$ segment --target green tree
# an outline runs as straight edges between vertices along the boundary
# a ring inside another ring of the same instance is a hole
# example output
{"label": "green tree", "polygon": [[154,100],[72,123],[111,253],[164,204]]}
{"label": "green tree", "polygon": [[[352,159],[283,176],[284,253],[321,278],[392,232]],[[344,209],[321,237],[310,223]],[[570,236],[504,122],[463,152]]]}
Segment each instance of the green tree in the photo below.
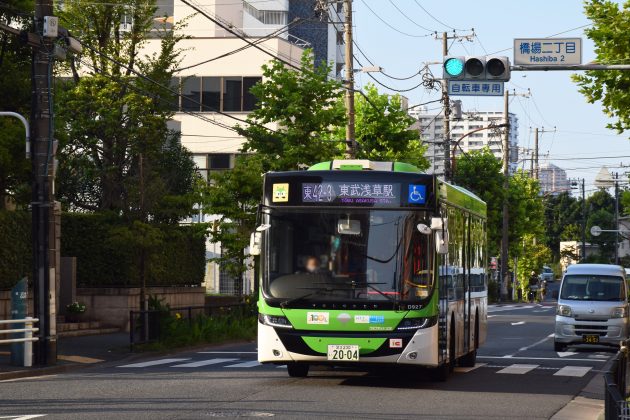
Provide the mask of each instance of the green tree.
{"label": "green tree", "polygon": [[[554,260],[558,261],[560,257],[560,240],[567,240],[563,233],[568,226],[581,225],[582,211],[582,205],[581,201],[573,197],[567,191],[557,195],[551,195],[543,198],[544,210],[544,242],[551,251]],[[581,240],[579,236],[570,240]]]}
{"label": "green tree", "polygon": [[250,90],[256,96],[258,107],[247,116],[248,125],[237,127],[238,132],[246,138],[242,151],[248,153],[255,153],[261,156],[264,170],[287,170],[296,169],[333,158],[336,152],[336,142],[331,139],[334,128],[343,124],[345,120],[345,113],[338,100],[342,94],[340,83],[329,78],[330,67],[324,65],[314,66],[311,51],[307,50],[303,53],[300,70],[291,69],[277,59],[263,66],[263,82],[257,84]]}
{"label": "green tree", "polygon": [[541,241],[544,231],[544,209],[541,197],[539,195],[540,191],[538,181],[530,177],[529,175],[519,171],[509,178],[508,203],[509,225],[509,235],[510,251],[512,255],[517,256],[523,253],[523,238],[527,235],[533,236],[537,241]]}
{"label": "green tree", "polygon": [[[72,72],[74,78],[62,85],[57,100],[60,146],[60,169],[58,177],[58,197],[70,208],[92,211],[111,211],[127,215],[133,219],[175,222],[191,213],[195,172],[190,154],[179,144],[179,133],[168,129],[167,122],[173,114],[174,93],[168,89],[172,75],[178,64],[181,51],[176,46],[181,37],[174,31],[154,28],[155,0],[140,3],[135,0],[118,0],[114,2],[97,4],[84,0],[68,2],[59,12],[62,24],[83,41],[84,53],[67,70]],[[144,56],[140,54],[152,29],[152,36],[158,36],[160,44],[155,54]],[[119,32],[121,21],[131,13],[134,21],[129,32]],[[154,82],[135,75],[131,69],[145,75]],[[143,177],[140,176],[140,155],[143,163]],[[140,194],[140,177],[143,182],[143,194]],[[141,212],[147,217],[138,217]]]}
{"label": "green tree", "polygon": [[[630,28],[630,2],[621,3],[608,0],[587,0],[585,4],[585,15],[592,22],[592,26],[584,30],[585,34],[595,43],[596,62],[604,64],[612,64],[625,63],[630,55],[630,41],[627,35]],[[606,115],[615,120],[606,126],[620,133],[630,128],[630,73],[626,71],[588,71],[583,74],[571,76],[578,85],[579,90],[590,103],[601,102]]]}
{"label": "green tree", "polygon": [[211,181],[203,195],[204,207],[208,207],[212,213],[219,215],[210,237],[211,242],[221,244],[222,255],[213,260],[219,264],[235,278],[241,278],[244,272],[249,268],[244,251],[249,244],[249,237],[255,228],[257,207],[262,195],[262,187],[263,159],[258,155],[244,155],[237,158],[235,166],[232,170],[217,172],[211,175]]}
{"label": "green tree", "polygon": [[[374,84],[368,84],[364,89],[366,95],[355,95],[355,137],[358,144],[355,156],[359,159],[368,159],[376,161],[398,161],[412,164],[423,170],[429,168],[429,162],[424,156],[427,147],[422,142],[418,130],[410,129],[415,120],[409,116],[404,108],[400,95],[380,94]],[[337,128],[335,135],[337,139],[345,139],[345,126]],[[338,146],[338,153],[341,157],[345,149],[345,143]]]}
{"label": "green tree", "polygon": [[532,271],[539,273],[544,265],[549,262],[552,257],[551,252],[548,247],[536,239],[535,235],[527,233],[522,236],[520,255],[518,258],[517,267],[517,287],[522,291],[522,295],[526,297],[526,289],[529,284],[528,281]]}
{"label": "green tree", "polygon": [[[0,210],[4,208],[8,198],[19,205],[25,205],[30,201],[29,187],[30,162],[25,156],[25,133],[21,122],[12,117],[0,117]],[[31,100],[31,84],[30,79],[31,49],[16,37],[5,32],[0,32],[0,89],[0,110],[17,112],[29,119]],[[29,14],[33,9],[33,0],[17,0],[10,3],[10,7],[0,7],[0,21],[6,24],[26,30],[30,24]]]}
{"label": "green tree", "polygon": [[489,255],[498,255],[501,240],[502,210],[504,193],[503,184],[503,176],[501,172],[501,163],[487,148],[461,155],[457,158],[453,181],[457,184],[468,189],[476,194],[487,203],[487,215],[488,219],[487,226]]}

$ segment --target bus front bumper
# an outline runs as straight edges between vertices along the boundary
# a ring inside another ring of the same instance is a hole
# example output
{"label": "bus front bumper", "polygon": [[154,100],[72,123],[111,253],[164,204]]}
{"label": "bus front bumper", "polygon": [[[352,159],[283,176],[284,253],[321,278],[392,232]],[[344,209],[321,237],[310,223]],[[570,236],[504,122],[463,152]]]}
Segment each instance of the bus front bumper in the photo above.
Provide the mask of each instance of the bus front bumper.
{"label": "bus front bumper", "polygon": [[[387,355],[380,355],[360,354],[358,364],[366,364],[402,364],[433,367],[438,366],[438,325],[418,330],[413,334],[404,348],[397,349],[391,348]],[[274,327],[258,323],[258,362],[266,363],[284,364],[294,362],[335,365],[340,363],[328,359],[326,354],[312,352],[305,354],[287,349]],[[348,344],[348,340],[344,339],[343,344]],[[331,337],[326,341],[335,341]],[[358,362],[347,362],[343,364],[350,364]],[[388,339],[386,344],[391,345]]]}

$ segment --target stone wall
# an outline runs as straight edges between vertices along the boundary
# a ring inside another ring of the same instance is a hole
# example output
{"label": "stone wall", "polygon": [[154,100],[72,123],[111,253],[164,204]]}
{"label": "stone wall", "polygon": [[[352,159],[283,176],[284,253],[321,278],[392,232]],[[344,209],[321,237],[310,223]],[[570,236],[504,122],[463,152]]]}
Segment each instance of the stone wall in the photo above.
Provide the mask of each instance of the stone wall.
{"label": "stone wall", "polygon": [[[118,327],[128,332],[129,327],[129,311],[139,309],[140,288],[77,288],[76,299],[87,306],[86,313],[82,316],[87,320],[99,321],[104,326]],[[205,302],[206,291],[204,287],[149,287],[146,292],[150,296],[157,296],[164,299],[164,303],[173,308],[192,306],[203,306]]]}

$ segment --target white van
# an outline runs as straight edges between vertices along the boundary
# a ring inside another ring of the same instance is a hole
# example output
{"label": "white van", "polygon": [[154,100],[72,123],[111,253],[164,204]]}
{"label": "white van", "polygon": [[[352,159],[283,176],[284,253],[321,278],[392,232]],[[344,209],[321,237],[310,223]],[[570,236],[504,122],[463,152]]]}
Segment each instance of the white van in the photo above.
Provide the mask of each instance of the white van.
{"label": "white van", "polygon": [[600,264],[577,264],[568,267],[564,274],[560,288],[556,316],[554,343],[554,351],[563,351],[569,344],[601,344],[618,346],[619,342],[628,338],[628,294],[625,278],[625,270],[621,266]]}

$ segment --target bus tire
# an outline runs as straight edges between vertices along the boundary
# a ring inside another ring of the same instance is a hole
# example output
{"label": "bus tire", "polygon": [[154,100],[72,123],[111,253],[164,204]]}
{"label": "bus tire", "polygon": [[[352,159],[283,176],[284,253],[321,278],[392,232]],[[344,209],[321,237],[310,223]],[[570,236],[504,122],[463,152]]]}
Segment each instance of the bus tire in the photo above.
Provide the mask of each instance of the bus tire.
{"label": "bus tire", "polygon": [[475,324],[474,337],[472,345],[473,350],[459,359],[459,365],[463,367],[474,367],[476,363],[477,350],[478,346],[478,333],[479,335],[478,319],[476,319]]}
{"label": "bus tire", "polygon": [[454,316],[451,316],[452,321],[450,330],[449,353],[449,360],[443,364],[431,370],[431,377],[434,381],[439,382],[443,382],[447,380],[450,374],[454,369],[456,361],[455,356],[455,339]]}
{"label": "bus tire", "polygon": [[288,363],[287,366],[288,373],[290,377],[307,377],[308,375],[309,370],[310,366],[308,364]]}

